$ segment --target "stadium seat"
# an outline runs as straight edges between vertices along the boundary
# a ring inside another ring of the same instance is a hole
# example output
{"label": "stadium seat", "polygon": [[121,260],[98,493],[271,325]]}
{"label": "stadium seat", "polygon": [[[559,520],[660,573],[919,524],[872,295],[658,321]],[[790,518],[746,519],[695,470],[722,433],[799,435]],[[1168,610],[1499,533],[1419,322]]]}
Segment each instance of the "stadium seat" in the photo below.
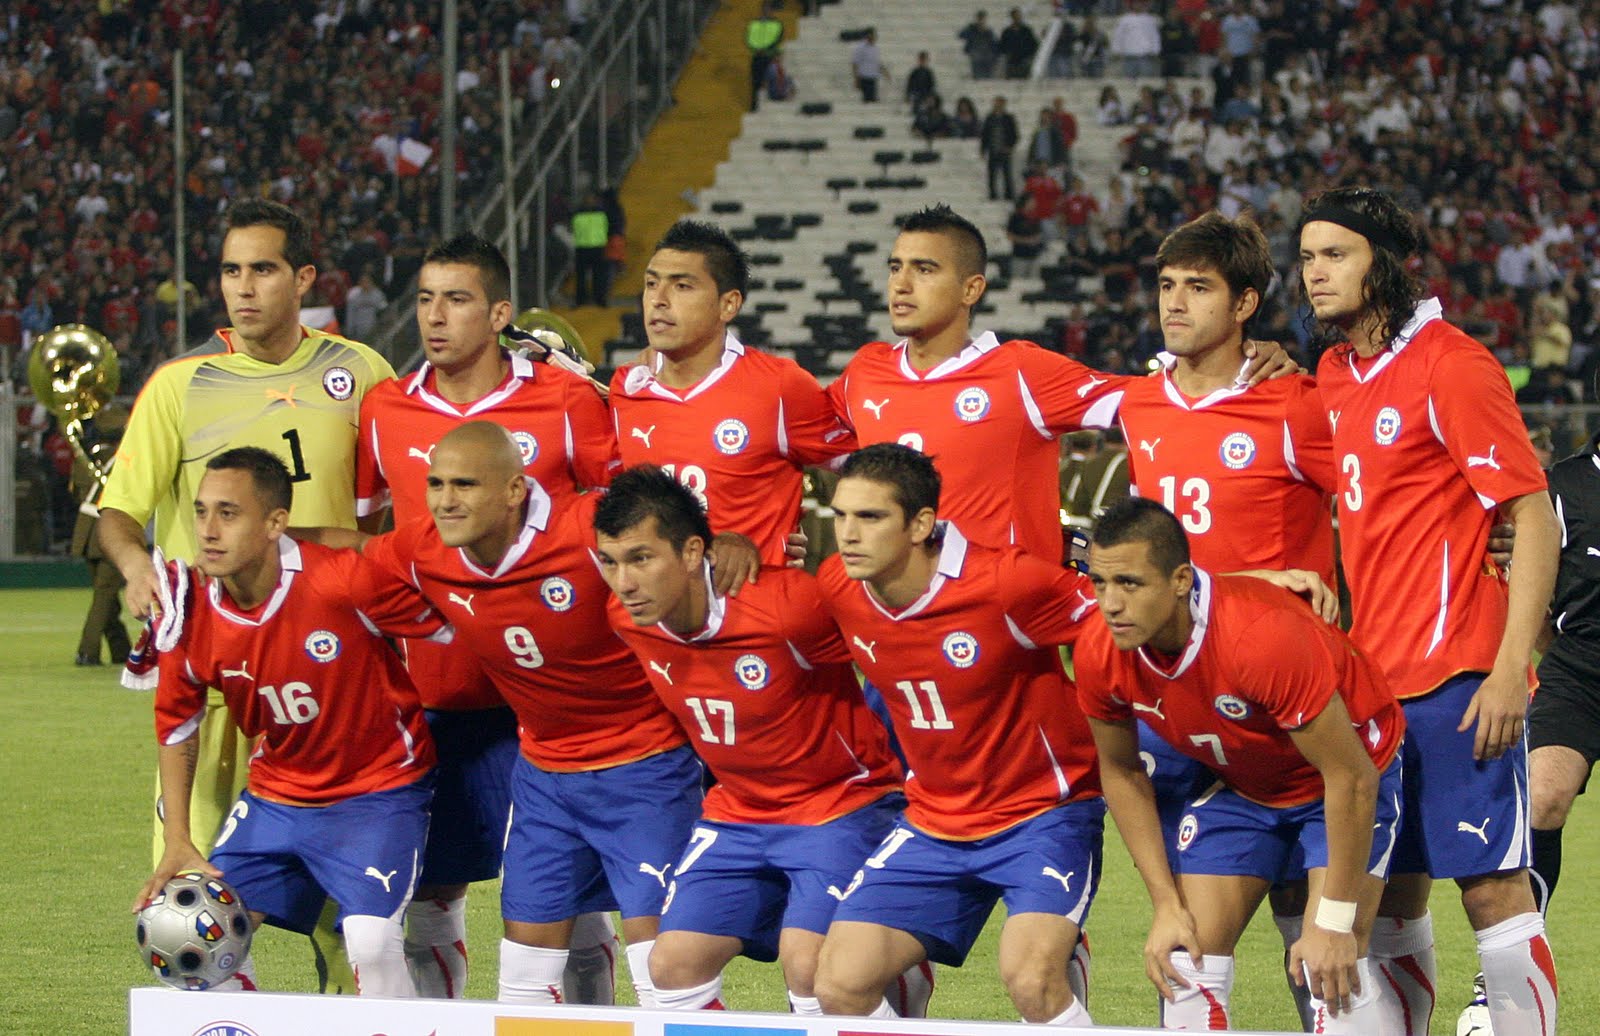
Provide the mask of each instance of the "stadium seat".
{"label": "stadium seat", "polygon": [[861,215],[874,213],[878,211],[880,207],[878,202],[867,200],[865,201],[855,201],[848,204],[848,211],[852,214]]}
{"label": "stadium seat", "polygon": [[884,128],[880,126],[856,126],[853,132],[854,138],[860,140],[880,139],[884,137],[885,133]]}

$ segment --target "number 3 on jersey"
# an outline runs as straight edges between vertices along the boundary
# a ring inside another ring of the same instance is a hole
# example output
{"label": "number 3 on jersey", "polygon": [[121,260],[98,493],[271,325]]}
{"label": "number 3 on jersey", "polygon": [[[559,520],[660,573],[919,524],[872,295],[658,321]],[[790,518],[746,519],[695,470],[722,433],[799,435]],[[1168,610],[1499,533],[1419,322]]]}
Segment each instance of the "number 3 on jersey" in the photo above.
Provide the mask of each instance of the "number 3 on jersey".
{"label": "number 3 on jersey", "polygon": [[1353,453],[1348,453],[1343,456],[1341,463],[1341,470],[1346,479],[1346,487],[1342,497],[1343,506],[1350,511],[1360,511],[1364,501],[1363,489],[1360,482],[1361,468],[1359,457]]}
{"label": "number 3 on jersey", "polygon": [[662,466],[662,470],[668,475],[674,477],[690,490],[703,506],[709,507],[706,492],[708,481],[705,469],[695,465],[683,465],[680,471],[677,464],[667,464]]}

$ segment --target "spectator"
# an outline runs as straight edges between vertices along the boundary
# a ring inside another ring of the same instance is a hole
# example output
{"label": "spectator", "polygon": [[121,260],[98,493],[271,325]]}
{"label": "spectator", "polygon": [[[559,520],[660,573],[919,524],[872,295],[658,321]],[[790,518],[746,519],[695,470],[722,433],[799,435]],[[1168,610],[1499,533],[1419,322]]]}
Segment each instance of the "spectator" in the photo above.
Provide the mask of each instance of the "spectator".
{"label": "spectator", "polygon": [[1109,48],[1111,55],[1121,60],[1124,75],[1133,78],[1148,78],[1158,76],[1160,69],[1161,41],[1161,23],[1159,17],[1149,11],[1146,0],[1130,0],[1129,9],[1120,16],[1113,27]]}
{"label": "spectator", "polygon": [[1069,189],[1059,200],[1058,207],[1062,226],[1069,245],[1088,245],[1091,226],[1100,210],[1099,204],[1093,195],[1087,191],[1081,176],[1074,175],[1071,179]]}
{"label": "spectator", "polygon": [[1570,327],[1564,322],[1560,304],[1547,298],[1542,298],[1533,306],[1529,347],[1531,365],[1536,371],[1546,368],[1554,368],[1565,372],[1571,360],[1573,337]]}
{"label": "spectator", "polygon": [[1052,112],[1057,124],[1057,128],[1067,152],[1067,159],[1070,164],[1071,150],[1077,142],[1079,130],[1077,120],[1074,114],[1066,108],[1064,98],[1058,95],[1054,99],[1052,103]]}
{"label": "spectator", "polygon": [[933,139],[946,137],[951,135],[950,119],[943,110],[942,98],[936,93],[930,93],[921,98],[916,109],[912,127],[914,133],[922,137],[930,147]]}
{"label": "spectator", "polygon": [[908,106],[913,112],[917,111],[923,98],[934,93],[936,88],[935,75],[929,64],[929,55],[927,51],[919,51],[917,59],[917,64],[907,76],[905,94]]}
{"label": "spectator", "polygon": [[876,41],[875,29],[868,29],[861,40],[852,51],[851,62],[855,81],[864,102],[872,103],[878,100],[879,79],[887,74]]}
{"label": "spectator", "polygon": [[[1008,201],[1014,197],[1013,153],[1019,139],[1019,132],[1015,119],[1006,109],[1004,97],[995,97],[990,114],[984,119],[980,131],[980,151],[987,159],[988,192],[991,201],[1003,196]],[[1002,184],[1003,195],[996,190],[997,176]]]}
{"label": "spectator", "polygon": [[963,139],[970,139],[978,137],[981,126],[974,104],[970,97],[963,96],[957,101],[950,128],[952,136]]}
{"label": "spectator", "polygon": [[1222,18],[1219,26],[1223,42],[1223,56],[1231,67],[1230,74],[1236,83],[1248,85],[1254,81],[1252,64],[1256,57],[1262,31],[1261,24],[1240,0],[1233,0],[1226,15]]}
{"label": "spectator", "polygon": [[1099,29],[1093,14],[1086,16],[1078,31],[1075,61],[1078,75],[1087,78],[1098,78],[1103,74],[1109,43],[1107,36]]}
{"label": "spectator", "polygon": [[1059,181],[1042,164],[1032,163],[1028,168],[1022,190],[1029,203],[1029,214],[1040,223],[1045,244],[1049,245],[1059,238],[1058,206],[1064,191]]}
{"label": "spectator", "polygon": [[1025,160],[1030,164],[1036,163],[1051,169],[1057,169],[1066,166],[1068,155],[1066,147],[1061,137],[1059,125],[1052,108],[1040,108],[1038,124],[1030,137]]}
{"label": "spectator", "polygon": [[1005,62],[1005,76],[1010,79],[1024,79],[1029,76],[1032,61],[1039,47],[1038,39],[1032,28],[1025,23],[1019,8],[1012,8],[1010,12],[1010,22],[1000,35],[997,49]]}
{"label": "spectator", "polygon": [[750,70],[751,96],[750,111],[758,111],[760,92],[766,87],[770,68],[779,57],[784,31],[783,22],[775,17],[773,0],[764,0],[759,16],[747,23],[745,41],[751,56]]}
{"label": "spectator", "polygon": [[30,295],[28,302],[21,311],[20,318],[24,350],[28,348],[34,337],[54,326],[56,322],[53,308],[50,302],[47,289],[42,284],[36,286]]}
{"label": "spectator", "polygon": [[1047,69],[1050,76],[1054,78],[1067,78],[1076,75],[1076,60],[1079,43],[1078,31],[1074,22],[1062,18],[1060,30],[1052,47]]}
{"label": "spectator", "polygon": [[342,326],[347,337],[366,342],[376,326],[379,315],[388,301],[373,277],[370,269],[363,267],[357,283],[346,296],[345,315]]}
{"label": "spectator", "polygon": [[583,200],[571,217],[571,229],[574,252],[575,274],[575,306],[591,305],[608,306],[609,282],[609,268],[605,253],[609,232],[609,223],[599,195],[592,190],[586,193]]}
{"label": "spectator", "polygon": [[1097,123],[1103,127],[1112,127],[1121,125],[1126,121],[1126,117],[1119,94],[1115,86],[1108,84],[1102,88],[1097,107]]}
{"label": "spectator", "polygon": [[991,79],[998,52],[998,40],[992,28],[987,25],[985,10],[977,10],[973,21],[963,28],[958,36],[963,45],[963,53],[968,57],[973,79]]}
{"label": "spectator", "polygon": [[1011,276],[1016,279],[1030,281],[1037,277],[1039,256],[1043,250],[1044,240],[1041,223],[1032,213],[1031,199],[1025,194],[1016,199],[1006,227],[1006,235],[1012,246]]}

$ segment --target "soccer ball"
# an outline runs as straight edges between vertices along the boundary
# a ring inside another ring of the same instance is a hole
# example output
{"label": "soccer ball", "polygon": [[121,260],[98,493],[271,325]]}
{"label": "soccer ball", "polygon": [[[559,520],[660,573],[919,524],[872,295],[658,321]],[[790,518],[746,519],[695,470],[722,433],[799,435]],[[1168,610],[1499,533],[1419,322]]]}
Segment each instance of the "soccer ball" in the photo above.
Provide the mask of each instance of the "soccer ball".
{"label": "soccer ball", "polygon": [[1458,1036],[1492,1036],[1493,1030],[1487,1006],[1474,1003],[1463,1010],[1459,1016],[1456,1031]]}
{"label": "soccer ball", "polygon": [[177,989],[205,990],[233,976],[248,953],[252,935],[250,918],[237,892],[225,882],[198,872],[185,872],[173,877],[137,916],[136,935],[139,951],[157,979]]}

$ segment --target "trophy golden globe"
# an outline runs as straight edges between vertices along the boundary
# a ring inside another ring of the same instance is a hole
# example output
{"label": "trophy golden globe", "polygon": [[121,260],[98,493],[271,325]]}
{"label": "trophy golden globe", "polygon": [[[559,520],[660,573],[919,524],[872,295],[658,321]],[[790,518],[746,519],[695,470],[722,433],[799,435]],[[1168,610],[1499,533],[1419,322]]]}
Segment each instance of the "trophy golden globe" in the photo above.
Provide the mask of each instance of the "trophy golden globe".
{"label": "trophy golden globe", "polygon": [[110,458],[104,456],[105,449],[85,442],[84,424],[114,397],[120,382],[119,362],[114,347],[105,335],[83,324],[65,324],[51,328],[33,340],[29,361],[29,382],[38,401],[57,418],[63,435],[86,464],[97,484],[97,491],[91,498],[98,498],[98,488],[103,488],[109,474]]}

